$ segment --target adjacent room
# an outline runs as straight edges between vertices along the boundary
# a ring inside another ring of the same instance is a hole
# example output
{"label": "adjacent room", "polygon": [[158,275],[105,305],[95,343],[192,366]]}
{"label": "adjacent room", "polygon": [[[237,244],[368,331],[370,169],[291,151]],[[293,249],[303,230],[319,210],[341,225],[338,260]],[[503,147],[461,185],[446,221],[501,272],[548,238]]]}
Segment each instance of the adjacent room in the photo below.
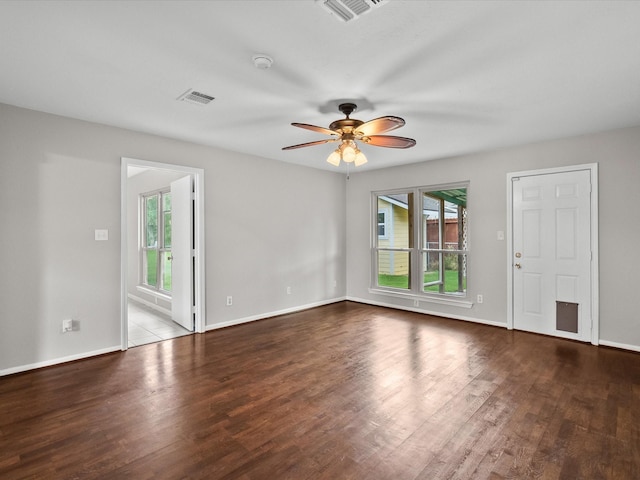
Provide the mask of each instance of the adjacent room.
{"label": "adjacent room", "polygon": [[0,256],[0,478],[441,479],[549,478],[553,479],[640,478],[640,331],[633,284],[640,261],[634,241],[640,234],[635,207],[640,197],[640,1],[414,1],[410,0],[22,1],[0,1]]}

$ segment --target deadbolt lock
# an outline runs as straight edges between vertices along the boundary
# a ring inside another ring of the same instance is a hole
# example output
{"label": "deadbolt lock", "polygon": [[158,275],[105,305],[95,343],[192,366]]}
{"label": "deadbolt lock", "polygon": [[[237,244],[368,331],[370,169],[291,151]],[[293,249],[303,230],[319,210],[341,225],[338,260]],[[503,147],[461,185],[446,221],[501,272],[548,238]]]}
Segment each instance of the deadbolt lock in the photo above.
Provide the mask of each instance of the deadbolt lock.
{"label": "deadbolt lock", "polygon": [[515,255],[516,258],[521,258],[522,254],[520,252],[516,252]]}

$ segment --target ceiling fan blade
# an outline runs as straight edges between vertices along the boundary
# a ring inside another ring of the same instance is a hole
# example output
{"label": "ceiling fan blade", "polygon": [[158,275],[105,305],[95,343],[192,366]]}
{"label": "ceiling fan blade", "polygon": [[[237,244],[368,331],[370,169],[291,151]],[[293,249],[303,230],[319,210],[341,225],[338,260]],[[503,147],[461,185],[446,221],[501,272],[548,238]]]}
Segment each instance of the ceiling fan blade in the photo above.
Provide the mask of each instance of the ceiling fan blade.
{"label": "ceiling fan blade", "polygon": [[300,144],[284,147],[283,146],[282,150],[289,150],[294,149],[311,146],[325,144],[325,143],[334,142],[338,140],[334,138],[329,138],[331,139],[326,139]]}
{"label": "ceiling fan blade", "polygon": [[378,134],[390,131],[401,127],[405,125],[404,119],[394,116],[387,116],[374,119],[364,123],[357,128],[356,131],[361,133],[366,136]]}
{"label": "ceiling fan blade", "polygon": [[395,148],[399,148],[403,149],[408,148],[415,146],[416,142],[414,139],[403,137],[396,136],[378,135],[372,135],[364,138],[363,141],[367,144],[382,147]]}
{"label": "ceiling fan blade", "polygon": [[338,133],[332,130],[326,128],[308,124],[300,123],[292,123],[292,125],[298,127],[329,135],[337,135]]}

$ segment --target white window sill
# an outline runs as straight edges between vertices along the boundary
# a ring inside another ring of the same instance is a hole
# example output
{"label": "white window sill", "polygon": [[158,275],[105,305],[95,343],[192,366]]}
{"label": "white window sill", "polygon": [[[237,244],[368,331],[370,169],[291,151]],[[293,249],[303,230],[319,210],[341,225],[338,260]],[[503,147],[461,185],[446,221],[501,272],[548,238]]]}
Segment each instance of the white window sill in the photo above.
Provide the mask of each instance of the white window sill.
{"label": "white window sill", "polygon": [[471,308],[474,304],[472,302],[458,298],[445,296],[439,296],[417,295],[413,293],[398,292],[394,291],[375,288],[369,288],[369,293],[390,296],[412,300],[417,300],[421,302],[439,304],[453,306],[463,308]]}
{"label": "white window sill", "polygon": [[168,301],[171,301],[171,296],[150,288],[143,286],[139,285],[135,287],[138,291],[155,297],[161,299]]}

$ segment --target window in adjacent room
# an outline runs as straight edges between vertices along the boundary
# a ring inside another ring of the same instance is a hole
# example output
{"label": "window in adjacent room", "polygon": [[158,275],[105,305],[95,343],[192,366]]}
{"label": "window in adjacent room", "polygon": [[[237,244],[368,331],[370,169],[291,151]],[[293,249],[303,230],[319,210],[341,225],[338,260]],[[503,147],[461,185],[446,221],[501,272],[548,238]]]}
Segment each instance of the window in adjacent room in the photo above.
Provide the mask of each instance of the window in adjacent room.
{"label": "window in adjacent room", "polygon": [[171,193],[165,190],[141,195],[142,209],[142,233],[141,237],[142,269],[141,277],[143,285],[169,295],[171,291],[171,259]]}
{"label": "window in adjacent room", "polygon": [[443,295],[464,296],[466,292],[468,243],[467,184],[457,184],[449,186],[426,187],[378,193],[374,194],[374,212],[377,230],[373,248],[373,289],[385,290],[425,296]]}

